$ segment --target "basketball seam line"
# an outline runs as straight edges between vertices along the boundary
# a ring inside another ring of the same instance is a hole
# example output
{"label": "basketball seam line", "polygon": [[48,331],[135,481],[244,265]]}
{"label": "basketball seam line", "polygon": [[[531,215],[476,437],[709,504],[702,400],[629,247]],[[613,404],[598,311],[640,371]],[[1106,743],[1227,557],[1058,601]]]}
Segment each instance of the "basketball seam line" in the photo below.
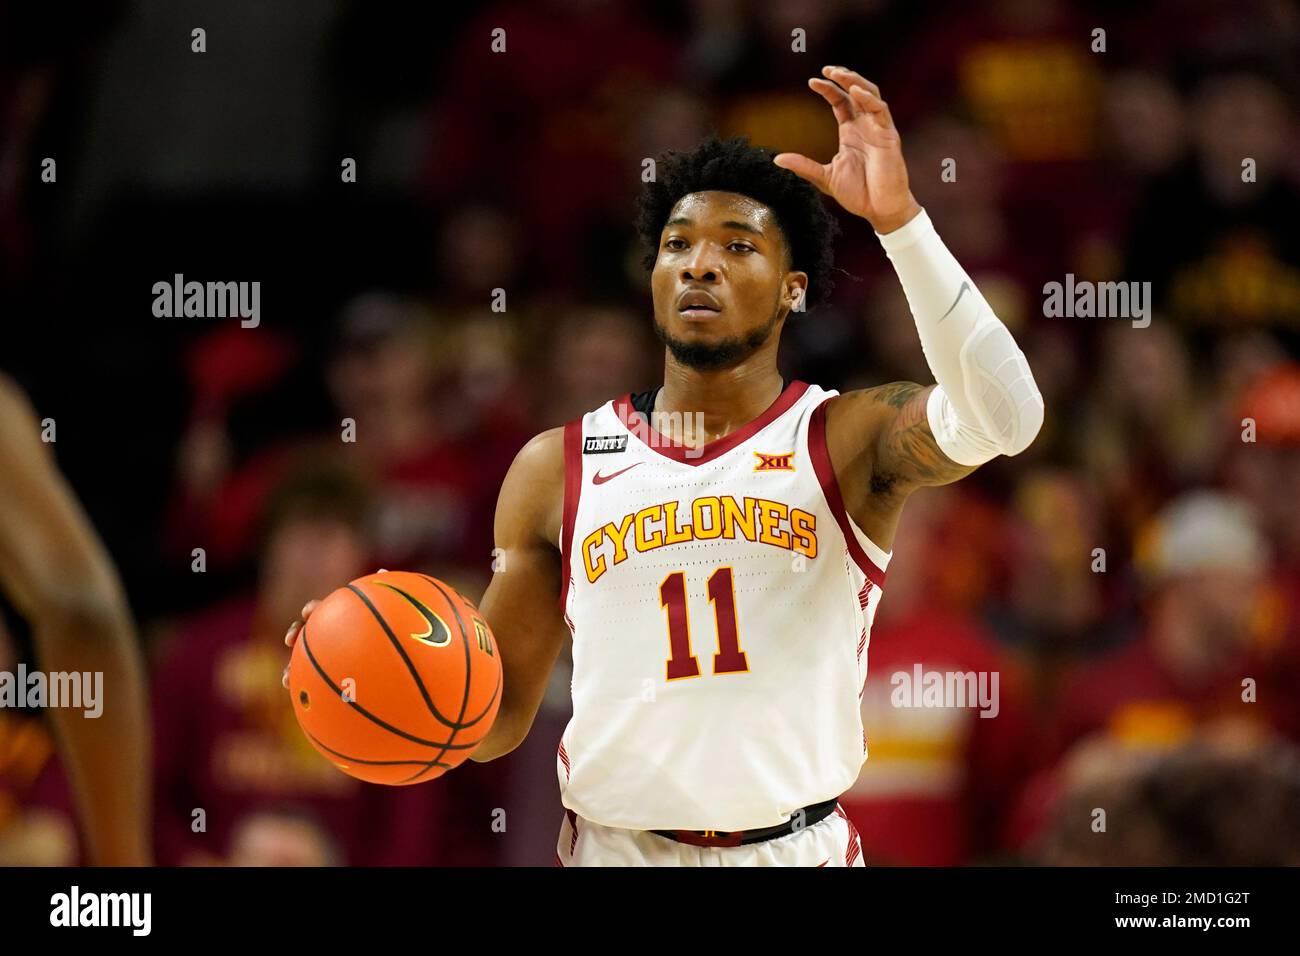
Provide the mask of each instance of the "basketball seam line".
{"label": "basketball seam line", "polygon": [[[350,706],[364,717],[391,732],[421,745],[438,748],[445,748],[447,744],[420,738],[386,722],[381,718],[371,713],[355,701],[348,698],[332,680],[314,656],[306,639],[307,629],[305,625],[299,639],[303,641],[304,651],[313,667],[321,678],[333,692],[340,695]],[[458,746],[450,749],[462,749]]]}

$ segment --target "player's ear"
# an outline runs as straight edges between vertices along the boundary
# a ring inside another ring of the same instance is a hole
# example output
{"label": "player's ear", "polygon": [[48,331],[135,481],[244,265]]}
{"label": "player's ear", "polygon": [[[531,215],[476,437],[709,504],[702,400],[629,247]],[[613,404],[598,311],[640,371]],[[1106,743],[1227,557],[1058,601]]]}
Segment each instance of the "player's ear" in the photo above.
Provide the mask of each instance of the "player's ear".
{"label": "player's ear", "polygon": [[800,272],[793,272],[788,275],[784,289],[783,300],[790,313],[801,313],[806,310],[807,274]]}

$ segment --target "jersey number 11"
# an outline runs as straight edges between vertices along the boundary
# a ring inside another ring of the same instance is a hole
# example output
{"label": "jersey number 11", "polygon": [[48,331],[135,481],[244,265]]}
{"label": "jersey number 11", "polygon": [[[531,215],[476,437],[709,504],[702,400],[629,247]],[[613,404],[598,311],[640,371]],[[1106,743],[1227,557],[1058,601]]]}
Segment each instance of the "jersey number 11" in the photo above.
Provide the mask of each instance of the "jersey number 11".
{"label": "jersey number 11", "polygon": [[[709,601],[714,604],[718,649],[713,660],[713,674],[717,674],[749,671],[745,651],[739,648],[734,586],[731,567],[721,567],[708,578]],[[698,660],[692,653],[686,600],[685,575],[679,571],[669,575],[660,586],[661,605],[667,612],[670,649],[666,670],[667,680],[701,676]]]}

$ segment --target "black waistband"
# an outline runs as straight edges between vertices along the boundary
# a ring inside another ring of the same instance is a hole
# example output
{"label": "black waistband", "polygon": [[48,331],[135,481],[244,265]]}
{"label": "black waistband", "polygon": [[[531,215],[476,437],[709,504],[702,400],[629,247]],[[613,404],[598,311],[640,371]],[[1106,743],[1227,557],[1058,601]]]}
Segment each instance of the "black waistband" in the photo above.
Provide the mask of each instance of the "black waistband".
{"label": "black waistband", "polygon": [[816,824],[831,814],[839,803],[837,797],[824,802],[811,805],[793,813],[787,821],[770,827],[741,831],[685,830],[651,830],[656,834],[679,842],[693,845],[725,847],[745,845],[774,839],[788,835]]}

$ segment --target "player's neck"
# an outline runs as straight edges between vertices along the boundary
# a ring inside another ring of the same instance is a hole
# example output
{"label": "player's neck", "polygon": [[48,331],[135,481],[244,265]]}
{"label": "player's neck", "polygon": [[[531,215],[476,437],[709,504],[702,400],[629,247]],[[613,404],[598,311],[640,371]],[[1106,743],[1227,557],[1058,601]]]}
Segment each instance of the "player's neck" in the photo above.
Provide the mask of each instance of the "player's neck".
{"label": "player's neck", "polygon": [[654,411],[673,421],[694,420],[702,423],[703,435],[687,434],[673,437],[691,446],[719,439],[758,418],[780,395],[783,389],[783,379],[775,364],[775,355],[763,350],[737,366],[715,371],[701,371],[677,363],[669,353],[666,358],[664,385],[657,398]]}

